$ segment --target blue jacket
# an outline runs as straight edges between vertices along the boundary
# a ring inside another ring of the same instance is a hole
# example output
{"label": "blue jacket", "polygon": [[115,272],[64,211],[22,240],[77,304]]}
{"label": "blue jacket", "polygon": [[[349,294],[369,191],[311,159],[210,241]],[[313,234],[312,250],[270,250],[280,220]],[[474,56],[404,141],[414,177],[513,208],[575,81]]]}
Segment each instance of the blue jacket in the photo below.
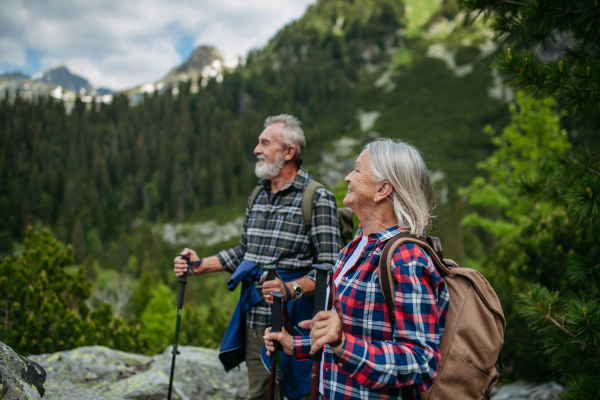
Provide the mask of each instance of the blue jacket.
{"label": "blue jacket", "polygon": [[[219,357],[226,371],[229,371],[245,361],[245,321],[244,314],[248,312],[251,307],[261,301],[262,297],[254,285],[254,281],[259,281],[262,273],[258,266],[253,262],[244,260],[232,275],[228,282],[229,290],[233,291],[241,281],[242,287],[239,300],[231,319],[222,342]],[[282,369],[284,374],[284,395],[289,399],[300,399],[310,391],[312,361],[298,361],[293,357],[280,352]],[[285,303],[288,308],[292,330],[289,334],[308,336],[310,331],[298,328],[297,324],[304,320],[312,318],[314,309],[312,296]],[[277,271],[285,282],[300,278],[306,275],[306,270],[291,271],[278,269]],[[264,346],[261,355],[265,368],[269,370],[269,358],[266,354],[266,349]]]}
{"label": "blue jacket", "polygon": [[254,285],[254,281],[260,280],[261,272],[257,264],[248,260],[244,260],[232,275],[228,282],[229,290],[233,291],[241,280],[242,286],[240,297],[224,336],[219,354],[219,358],[227,372],[234,368],[245,361],[245,321],[244,314],[248,312],[250,307],[262,301],[262,297]]}

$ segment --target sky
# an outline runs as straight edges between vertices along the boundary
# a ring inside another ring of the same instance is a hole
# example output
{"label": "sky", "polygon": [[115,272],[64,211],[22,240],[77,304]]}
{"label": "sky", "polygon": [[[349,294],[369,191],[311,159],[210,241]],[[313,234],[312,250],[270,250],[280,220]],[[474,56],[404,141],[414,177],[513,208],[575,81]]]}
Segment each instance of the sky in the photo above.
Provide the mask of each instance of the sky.
{"label": "sky", "polygon": [[315,0],[86,0],[0,0],[0,73],[19,72],[28,75],[63,64],[72,72],[87,79],[93,86],[119,90],[158,80],[171,69],[187,59],[198,45],[212,45],[229,56],[244,57],[250,49],[263,47],[284,25],[302,16],[310,4],[315,4]]}

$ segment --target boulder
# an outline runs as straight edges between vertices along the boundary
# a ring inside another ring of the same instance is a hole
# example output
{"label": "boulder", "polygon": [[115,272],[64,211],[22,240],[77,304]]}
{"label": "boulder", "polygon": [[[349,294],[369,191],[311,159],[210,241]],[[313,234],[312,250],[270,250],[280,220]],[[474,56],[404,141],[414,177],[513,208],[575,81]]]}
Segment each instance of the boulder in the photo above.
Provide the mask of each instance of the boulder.
{"label": "boulder", "polygon": [[491,400],[559,400],[559,395],[565,390],[562,386],[552,381],[550,382],[539,384],[535,384],[522,381],[517,381],[517,382],[510,384],[499,386],[494,389],[491,396]]}
{"label": "boulder", "polygon": [[[170,346],[161,354],[151,357],[127,353],[100,346],[78,348],[73,350],[30,357],[43,366],[48,374],[45,399],[52,400],[118,400],[124,399],[147,400],[165,400],[167,396],[172,356]],[[245,365],[226,374],[219,360],[217,350],[187,346],[183,346],[178,348],[181,354],[177,356],[172,398],[174,400],[211,399],[234,399],[246,397],[247,389],[247,373]]]}
{"label": "boulder", "polygon": [[4,343],[0,342],[0,398],[6,400],[39,400],[45,395],[45,387],[46,373],[44,369],[35,362],[19,355]]}

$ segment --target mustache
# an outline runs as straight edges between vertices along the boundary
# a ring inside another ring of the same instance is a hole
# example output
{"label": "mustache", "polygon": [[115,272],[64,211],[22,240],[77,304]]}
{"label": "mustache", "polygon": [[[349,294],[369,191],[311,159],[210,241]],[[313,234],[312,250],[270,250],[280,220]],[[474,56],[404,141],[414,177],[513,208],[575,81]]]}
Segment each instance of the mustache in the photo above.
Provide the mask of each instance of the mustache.
{"label": "mustache", "polygon": [[264,161],[268,159],[263,155],[257,155],[257,159],[260,161]]}

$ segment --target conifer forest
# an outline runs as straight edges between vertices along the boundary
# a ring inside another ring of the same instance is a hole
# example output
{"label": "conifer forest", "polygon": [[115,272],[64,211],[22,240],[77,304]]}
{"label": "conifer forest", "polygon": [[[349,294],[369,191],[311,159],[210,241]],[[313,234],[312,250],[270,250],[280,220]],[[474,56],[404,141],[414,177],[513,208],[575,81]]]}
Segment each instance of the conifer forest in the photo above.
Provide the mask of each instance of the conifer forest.
{"label": "conifer forest", "polygon": [[[95,344],[146,354],[161,352],[173,341],[177,284],[172,261],[184,247],[196,248],[201,258],[237,244],[246,202],[256,183],[254,148],[266,117],[286,112],[301,119],[307,140],[304,168],[333,191],[340,206],[347,187],[342,178],[366,142],[378,136],[405,139],[422,150],[438,193],[436,210],[427,234],[441,237],[445,256],[482,273],[499,294],[507,321],[500,381],[554,379],[569,388],[564,399],[590,399],[600,393],[600,300],[600,6],[596,0],[459,1],[455,0],[318,0],[301,18],[283,27],[264,47],[250,51],[243,64],[208,82],[180,82],[177,91],[147,93],[135,103],[122,92],[109,103],[76,101],[72,107],[51,96],[26,97],[6,92],[0,96],[0,339],[22,355],[39,354]],[[179,343],[217,348],[239,296],[227,290],[227,274],[189,277]]]}

